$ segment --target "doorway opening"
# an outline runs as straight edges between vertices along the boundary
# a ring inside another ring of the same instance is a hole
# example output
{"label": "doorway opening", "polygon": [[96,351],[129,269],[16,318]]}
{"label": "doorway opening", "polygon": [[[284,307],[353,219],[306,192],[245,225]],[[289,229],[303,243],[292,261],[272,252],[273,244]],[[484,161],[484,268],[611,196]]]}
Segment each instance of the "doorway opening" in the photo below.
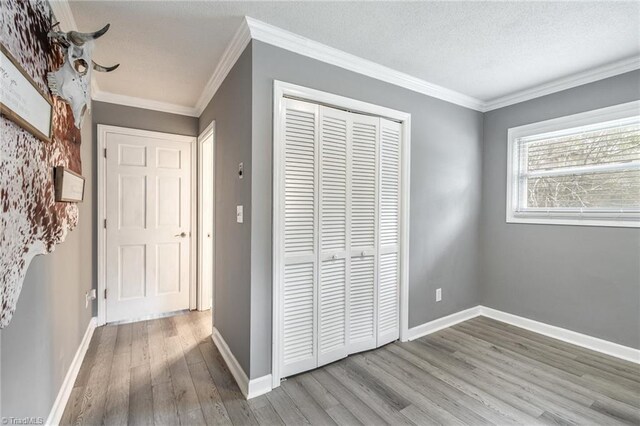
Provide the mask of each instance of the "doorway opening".
{"label": "doorway opening", "polygon": [[184,310],[209,309],[212,291],[201,290],[198,268],[200,229],[198,222],[199,195],[198,186],[198,137],[186,136],[104,125],[98,125],[98,253],[98,325],[115,322],[144,320]]}
{"label": "doorway opening", "polygon": [[215,122],[212,122],[201,134],[198,138],[198,284],[197,309],[201,311],[211,309],[213,305],[215,265],[215,142]]}

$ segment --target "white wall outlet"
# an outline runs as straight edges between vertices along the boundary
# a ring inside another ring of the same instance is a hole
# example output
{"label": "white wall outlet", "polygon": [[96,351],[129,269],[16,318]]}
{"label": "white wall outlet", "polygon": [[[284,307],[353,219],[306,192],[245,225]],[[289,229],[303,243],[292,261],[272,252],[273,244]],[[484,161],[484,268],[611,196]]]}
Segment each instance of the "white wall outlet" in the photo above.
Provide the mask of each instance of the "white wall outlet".
{"label": "white wall outlet", "polygon": [[237,208],[237,223],[243,223],[243,207],[242,205],[238,205]]}
{"label": "white wall outlet", "polygon": [[443,289],[439,288],[437,289],[436,290],[436,302],[440,302],[442,299],[442,290]]}

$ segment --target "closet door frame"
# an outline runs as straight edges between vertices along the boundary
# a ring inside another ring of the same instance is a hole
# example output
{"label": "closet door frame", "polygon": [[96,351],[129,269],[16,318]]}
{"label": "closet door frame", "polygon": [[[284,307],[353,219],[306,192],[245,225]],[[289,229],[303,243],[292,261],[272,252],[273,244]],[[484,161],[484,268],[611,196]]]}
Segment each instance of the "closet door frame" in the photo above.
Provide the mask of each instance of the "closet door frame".
{"label": "closet door frame", "polygon": [[283,137],[284,133],[282,116],[285,110],[285,99],[292,98],[332,107],[389,119],[400,122],[402,132],[400,154],[401,159],[400,186],[401,203],[400,210],[400,298],[399,302],[400,322],[399,332],[401,341],[408,341],[408,289],[409,267],[409,218],[411,114],[377,105],[285,82],[274,80],[273,109],[273,224],[272,304],[272,389],[280,386],[281,376],[280,365],[282,338],[282,330],[280,318],[282,314],[282,271],[284,267],[283,238],[283,214],[282,201],[284,197],[284,166],[285,162]]}

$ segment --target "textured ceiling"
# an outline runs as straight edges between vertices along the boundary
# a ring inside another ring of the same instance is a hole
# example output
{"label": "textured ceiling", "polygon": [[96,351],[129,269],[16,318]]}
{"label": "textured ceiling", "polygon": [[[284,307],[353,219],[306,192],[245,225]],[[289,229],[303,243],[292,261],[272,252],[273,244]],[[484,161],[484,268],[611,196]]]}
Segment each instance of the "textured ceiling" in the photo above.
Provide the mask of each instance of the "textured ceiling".
{"label": "textured ceiling", "polygon": [[547,82],[640,54],[640,2],[291,2],[99,1],[71,1],[71,9],[79,29],[87,31],[101,28],[107,21],[112,24],[109,33],[98,42],[94,59],[104,65],[121,62],[120,68],[112,74],[98,76],[99,87],[103,91],[188,106],[195,104],[244,15],[251,17],[425,80],[482,100],[487,101]]}

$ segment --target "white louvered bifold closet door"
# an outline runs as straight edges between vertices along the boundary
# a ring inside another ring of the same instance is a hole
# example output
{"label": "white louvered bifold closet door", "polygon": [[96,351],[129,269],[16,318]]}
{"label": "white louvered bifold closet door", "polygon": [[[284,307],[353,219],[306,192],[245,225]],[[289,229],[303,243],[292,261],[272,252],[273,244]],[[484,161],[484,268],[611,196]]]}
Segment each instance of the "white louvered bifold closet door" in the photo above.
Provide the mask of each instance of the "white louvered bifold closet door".
{"label": "white louvered bifold closet door", "polygon": [[349,221],[348,142],[350,126],[350,113],[326,107],[320,107],[320,192],[319,211],[320,263],[318,309],[318,365],[328,364],[348,355],[348,316],[349,294],[348,290],[349,262],[347,251],[349,240]]}
{"label": "white louvered bifold closet door", "polygon": [[400,153],[401,127],[400,123],[390,121],[385,119],[381,119],[380,132],[380,154],[379,241],[378,299],[378,334],[377,347],[386,344],[399,338],[399,294],[400,272],[399,266],[400,248],[399,240],[400,232]]}
{"label": "white louvered bifold closet door", "polygon": [[375,348],[377,344],[377,298],[377,248],[378,176],[379,118],[355,114],[350,114],[352,124],[351,135],[351,160],[350,164],[351,190],[351,235],[350,248],[351,262],[349,296],[349,353]]}
{"label": "white louvered bifold closet door", "polygon": [[280,293],[280,377],[286,377],[330,363],[354,353],[375,348],[396,340],[399,336],[400,244],[400,190],[401,124],[381,118],[355,113],[286,98],[281,118],[282,140],[276,153],[284,164],[281,179],[276,190],[280,193],[278,209],[282,213],[277,219],[282,232],[276,258],[280,263],[277,273]]}
{"label": "white louvered bifold closet door", "polygon": [[318,143],[318,105],[287,99],[284,114],[284,205],[282,209],[284,213],[284,270],[280,271],[283,288],[281,327],[283,331],[281,350],[282,354],[281,373],[284,377],[317,367],[316,321],[317,273],[317,198],[319,193],[317,171]]}

